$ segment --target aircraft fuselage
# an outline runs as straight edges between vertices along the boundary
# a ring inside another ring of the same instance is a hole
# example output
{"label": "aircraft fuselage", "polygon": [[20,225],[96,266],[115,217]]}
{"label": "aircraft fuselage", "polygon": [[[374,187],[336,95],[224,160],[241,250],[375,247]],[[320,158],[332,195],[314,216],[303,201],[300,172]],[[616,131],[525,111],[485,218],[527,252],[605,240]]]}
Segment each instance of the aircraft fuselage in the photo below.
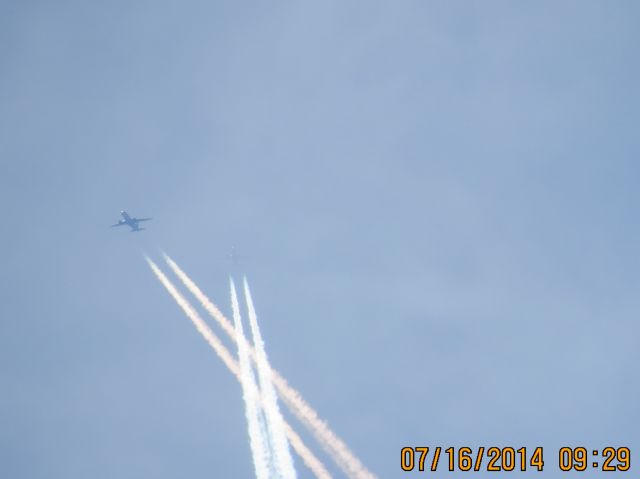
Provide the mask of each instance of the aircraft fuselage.
{"label": "aircraft fuselage", "polygon": [[130,216],[125,210],[120,212],[122,219],[116,224],[112,225],[112,227],[117,226],[121,226],[126,225],[130,227],[132,232],[137,232],[145,229],[139,226],[139,222],[149,220],[152,218],[135,218]]}

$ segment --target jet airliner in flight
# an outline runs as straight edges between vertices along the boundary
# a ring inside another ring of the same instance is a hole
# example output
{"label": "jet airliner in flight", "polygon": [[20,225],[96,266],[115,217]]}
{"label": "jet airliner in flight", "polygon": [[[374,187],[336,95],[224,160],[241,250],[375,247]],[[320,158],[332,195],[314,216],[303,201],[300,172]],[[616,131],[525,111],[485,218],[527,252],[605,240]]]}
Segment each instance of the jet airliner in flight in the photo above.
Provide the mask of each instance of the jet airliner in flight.
{"label": "jet airliner in flight", "polygon": [[122,219],[118,221],[119,222],[110,226],[113,227],[127,225],[131,228],[130,232],[137,232],[145,229],[139,226],[140,222],[151,220],[153,218],[135,218],[130,216],[125,210],[120,212]]}

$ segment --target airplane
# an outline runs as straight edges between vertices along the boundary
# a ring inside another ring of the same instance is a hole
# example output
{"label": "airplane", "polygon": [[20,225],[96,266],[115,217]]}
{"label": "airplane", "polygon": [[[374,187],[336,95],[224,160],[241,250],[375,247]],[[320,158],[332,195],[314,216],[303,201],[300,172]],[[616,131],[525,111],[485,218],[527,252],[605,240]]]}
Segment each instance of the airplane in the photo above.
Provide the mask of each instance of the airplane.
{"label": "airplane", "polygon": [[231,246],[231,252],[226,255],[224,259],[230,260],[233,265],[234,266],[238,266],[241,259],[247,259],[247,256],[237,254],[235,246]]}
{"label": "airplane", "polygon": [[131,228],[130,232],[136,232],[146,229],[141,227],[140,229],[139,222],[151,220],[153,218],[134,218],[130,216],[127,212],[123,210],[120,213],[123,219],[119,220],[118,223],[111,225],[111,227],[121,226],[123,225],[127,225]]}

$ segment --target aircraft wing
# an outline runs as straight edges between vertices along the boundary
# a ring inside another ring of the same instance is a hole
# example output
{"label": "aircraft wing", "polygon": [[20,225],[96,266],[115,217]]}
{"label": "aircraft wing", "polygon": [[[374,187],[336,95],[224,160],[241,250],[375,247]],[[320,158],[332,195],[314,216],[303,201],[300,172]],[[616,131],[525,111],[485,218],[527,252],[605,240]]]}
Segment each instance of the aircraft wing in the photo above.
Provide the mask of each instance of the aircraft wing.
{"label": "aircraft wing", "polygon": [[113,227],[122,226],[128,224],[125,222],[119,222],[119,223],[111,225],[111,227]]}
{"label": "aircraft wing", "polygon": [[154,218],[134,218],[133,221],[139,222],[144,221],[152,220]]}

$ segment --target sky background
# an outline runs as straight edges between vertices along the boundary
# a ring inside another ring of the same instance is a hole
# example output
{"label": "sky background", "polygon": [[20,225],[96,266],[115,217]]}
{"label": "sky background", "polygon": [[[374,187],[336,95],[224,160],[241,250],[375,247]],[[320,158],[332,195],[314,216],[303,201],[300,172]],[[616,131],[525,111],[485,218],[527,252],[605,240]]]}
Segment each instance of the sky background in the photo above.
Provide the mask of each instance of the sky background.
{"label": "sky background", "polygon": [[[558,446],[629,446],[636,462],[640,447],[639,256],[639,5],[632,1],[503,1],[173,2],[0,1],[0,199],[2,205],[0,295],[0,476],[15,478],[250,478],[253,474],[240,388],[146,267],[143,251],[161,262],[160,249],[167,251],[224,311],[229,314],[228,274],[248,275],[270,359],[378,477],[453,477],[451,473],[401,473],[399,452],[403,446],[545,446],[545,478],[582,477],[557,471]],[[110,227],[121,209],[155,219],[138,235]],[[236,271],[224,258],[234,245],[247,258]],[[301,427],[297,428],[338,477],[343,477]],[[312,477],[296,456],[300,478]]]}

